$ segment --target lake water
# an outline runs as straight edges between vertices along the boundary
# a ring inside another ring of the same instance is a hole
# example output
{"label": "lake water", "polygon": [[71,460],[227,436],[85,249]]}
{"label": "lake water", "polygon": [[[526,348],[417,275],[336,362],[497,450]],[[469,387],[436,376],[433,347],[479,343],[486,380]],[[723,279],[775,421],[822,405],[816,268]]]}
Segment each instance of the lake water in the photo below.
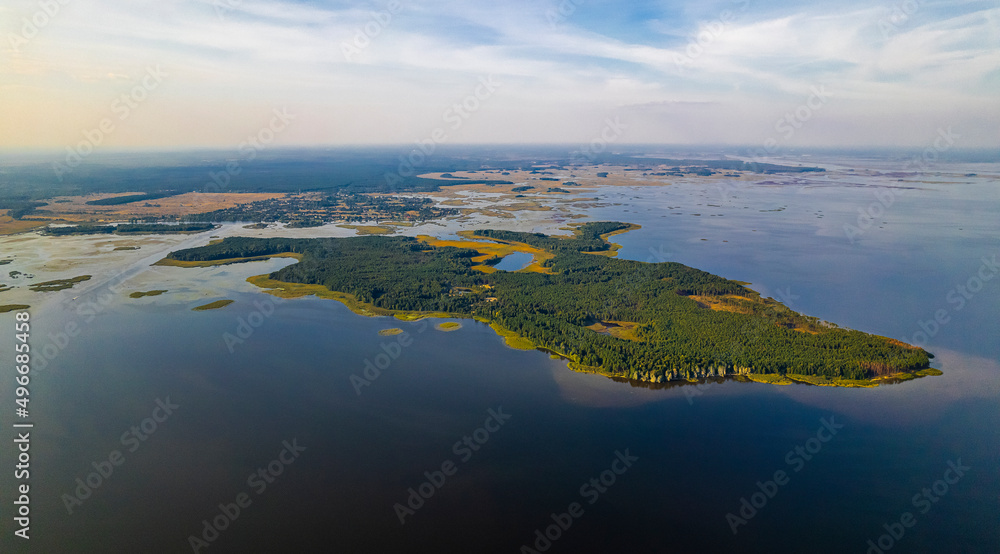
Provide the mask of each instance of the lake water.
{"label": "lake water", "polygon": [[493,266],[496,270],[511,271],[516,271],[525,267],[530,264],[533,258],[532,254],[520,252],[516,252],[507,255],[498,263]]}
{"label": "lake water", "polygon": [[[32,372],[32,541],[13,540],[9,493],[4,495],[3,552],[192,552],[188,537],[205,534],[205,520],[219,523],[205,552],[520,552],[523,545],[551,552],[870,552],[869,539],[893,552],[996,552],[1000,547],[1000,323],[1000,279],[987,280],[959,306],[951,290],[971,284],[1000,250],[1000,200],[995,167],[943,168],[981,177],[910,185],[853,243],[843,230],[876,200],[874,185],[897,186],[896,177],[819,176],[807,183],[716,186],[680,183],[665,188],[603,189],[597,195],[620,206],[594,209],[590,218],[639,222],[643,229],[616,236],[622,257],[650,261],[678,261],[740,281],[801,311],[842,325],[905,340],[922,331],[944,375],[872,390],[722,382],[654,389],[572,371],[542,352],[510,350],[487,326],[464,319],[458,332],[439,332],[432,324],[356,316],[337,302],[308,298],[278,301],[242,281],[285,265],[287,260],[200,269],[156,268],[155,279],[172,283],[166,295],[133,301],[100,285],[72,301],[72,290],[32,311],[32,348],[54,344],[52,360]],[[74,492],[115,450],[123,461],[81,500]],[[12,443],[4,442],[3,491],[12,489]],[[195,313],[189,308],[221,297],[237,301],[224,309]],[[0,340],[5,353],[13,343],[9,313]],[[411,487],[430,496],[404,510]],[[401,327],[407,335],[378,336],[386,327]],[[77,337],[60,336],[70,322],[78,324]],[[5,378],[0,393],[12,399],[11,378]],[[569,528],[555,532],[552,513]],[[0,420],[9,430],[13,414],[3,412]],[[942,309],[947,322],[929,324]],[[551,546],[537,537],[549,530]],[[902,534],[891,539],[883,524]]]}

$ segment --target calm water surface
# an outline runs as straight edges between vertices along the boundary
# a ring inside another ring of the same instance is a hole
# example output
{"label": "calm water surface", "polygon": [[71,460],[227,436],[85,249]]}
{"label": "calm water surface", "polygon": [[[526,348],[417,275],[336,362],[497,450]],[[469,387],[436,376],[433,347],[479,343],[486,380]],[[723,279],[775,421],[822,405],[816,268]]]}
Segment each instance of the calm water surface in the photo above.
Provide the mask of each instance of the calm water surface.
{"label": "calm water surface", "polygon": [[[445,334],[426,323],[356,316],[339,303],[309,298],[277,302],[241,283],[247,276],[275,270],[287,260],[203,270],[164,268],[197,281],[236,303],[218,311],[198,312],[166,295],[136,303],[119,294],[92,318],[75,303],[52,303],[32,313],[37,345],[58,341],[67,322],[77,322],[81,329],[46,367],[35,369],[31,548],[11,539],[10,494],[4,494],[3,552],[192,552],[189,540],[242,493],[249,502],[201,552],[520,552],[576,501],[584,512],[548,548],[548,552],[863,552],[907,511],[916,521],[890,549],[894,552],[996,552],[1000,547],[1000,418],[998,410],[1000,278],[986,282],[959,310],[948,293],[978,273],[984,258],[1000,254],[1000,198],[994,181],[922,184],[899,197],[875,226],[851,243],[842,228],[875,200],[873,189],[819,177],[812,184],[737,186],[725,190],[680,183],[664,189],[604,189],[601,200],[623,204],[593,210],[591,218],[634,221],[644,228],[617,237],[623,258],[678,261],[740,281],[809,315],[908,341],[941,309],[950,319],[925,341],[945,375],[871,390],[727,383],[653,389],[573,372],[541,352],[512,351],[486,326],[463,319],[461,330]],[[125,460],[68,514],[64,498],[117,449]],[[142,441],[121,439],[167,399],[177,407]],[[400,523],[398,504],[430,478],[441,485]],[[945,490],[932,488],[958,460],[970,468]],[[743,498],[760,504],[733,533],[727,514],[738,516]],[[925,514],[912,501],[926,487],[936,497]],[[382,338],[378,330],[398,326],[408,334]],[[865,177],[859,183],[895,185],[895,179]],[[304,449],[280,462],[286,442]],[[247,479],[270,464],[276,477]],[[769,488],[777,470],[786,472],[786,483]],[[603,491],[586,484],[604,473]],[[759,484],[773,493],[761,504]],[[627,452],[631,467],[614,461]],[[2,334],[6,352],[13,333]],[[0,481],[10,491],[10,471]]]}

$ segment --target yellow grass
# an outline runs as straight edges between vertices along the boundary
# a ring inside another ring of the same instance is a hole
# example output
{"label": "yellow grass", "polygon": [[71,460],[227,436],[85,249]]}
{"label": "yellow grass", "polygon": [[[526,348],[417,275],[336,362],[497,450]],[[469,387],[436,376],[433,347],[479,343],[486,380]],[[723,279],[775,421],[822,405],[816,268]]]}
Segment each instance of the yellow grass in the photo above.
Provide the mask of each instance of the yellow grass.
{"label": "yellow grass", "polygon": [[[52,213],[38,212],[32,216],[42,216],[53,219],[63,219],[67,221],[85,221],[94,220],[117,221],[127,220],[134,217],[179,216],[235,207],[240,204],[288,196],[283,193],[206,193],[194,192],[156,199],[109,206],[87,205],[87,201],[106,198],[139,194],[138,192],[107,194],[93,194],[85,196],[70,196],[53,198],[41,210],[50,210]],[[55,202],[55,200],[69,200],[69,202]]]}
{"label": "yellow grass", "polygon": [[43,221],[23,220],[15,220],[7,214],[8,210],[0,210],[0,235],[6,235],[19,233],[23,232],[46,225],[48,223]]}
{"label": "yellow grass", "polygon": [[926,376],[938,376],[943,375],[943,372],[935,368],[927,368],[925,369],[916,371],[914,374],[921,377]]}
{"label": "yellow grass", "polygon": [[197,311],[203,311],[217,309],[225,307],[234,302],[234,300],[228,299],[222,299],[224,300],[219,300],[206,304],[194,307],[192,310]]}
{"label": "yellow grass", "polygon": [[390,336],[402,334],[403,330],[399,328],[388,328],[386,329],[382,329],[377,333],[381,336]]}
{"label": "yellow grass", "polygon": [[145,296],[157,296],[169,291],[165,290],[160,290],[144,291],[137,291],[130,293],[129,297],[134,299],[137,298],[141,298]]}
{"label": "yellow grass", "polygon": [[426,318],[443,318],[464,317],[460,314],[456,314],[443,312],[431,312],[409,311],[396,311],[391,314],[397,319],[408,322],[417,321]]}
{"label": "yellow grass", "polygon": [[52,292],[72,288],[75,284],[92,279],[92,275],[83,275],[72,278],[61,279],[31,284],[28,285],[29,290],[37,292]]}
{"label": "yellow grass", "polygon": [[586,328],[621,339],[639,342],[641,339],[635,334],[635,330],[640,324],[635,322],[615,321],[600,322],[600,321],[586,327]]}
{"label": "yellow grass", "polygon": [[[728,295],[715,296],[699,295],[691,295],[687,297],[697,301],[702,308],[709,308],[714,311],[722,311],[747,314],[752,312],[747,308],[740,308],[739,302],[755,302],[754,300],[736,295]],[[762,303],[758,301],[755,303]]]}
{"label": "yellow grass", "polygon": [[537,346],[530,340],[520,336],[494,322],[489,324],[490,326],[496,333],[504,338],[506,345],[512,348],[520,350],[534,350]]}
{"label": "yellow grass", "polygon": [[[512,253],[519,252],[532,254],[533,260],[529,265],[518,271],[552,274],[551,269],[541,266],[546,261],[555,257],[553,253],[522,243],[513,241],[505,241],[477,236],[471,231],[460,231],[459,236],[478,239],[479,240],[443,240],[427,235],[417,235],[420,241],[433,247],[452,247],[473,249],[482,255],[471,258],[475,262],[483,262],[495,256],[502,258]],[[481,264],[471,268],[486,273],[491,273],[497,270],[490,266]]]}
{"label": "yellow grass", "polygon": [[444,322],[436,325],[435,327],[437,330],[447,332],[456,331],[462,327],[461,323],[457,322]]}
{"label": "yellow grass", "polygon": [[791,380],[782,375],[774,374],[746,374],[745,377],[752,381],[760,383],[780,385],[790,385],[794,383]]}
{"label": "yellow grass", "polygon": [[289,283],[270,279],[267,274],[247,278],[248,282],[261,288],[268,289],[264,291],[280,298],[296,298],[313,295],[317,297],[340,301],[355,313],[367,316],[379,316],[392,315],[392,312],[359,301],[352,295],[330,290],[323,285],[313,284]]}
{"label": "yellow grass", "polygon": [[355,230],[357,235],[386,235],[395,233],[395,229],[391,227],[379,225],[377,226],[351,225],[337,225],[337,227]]}

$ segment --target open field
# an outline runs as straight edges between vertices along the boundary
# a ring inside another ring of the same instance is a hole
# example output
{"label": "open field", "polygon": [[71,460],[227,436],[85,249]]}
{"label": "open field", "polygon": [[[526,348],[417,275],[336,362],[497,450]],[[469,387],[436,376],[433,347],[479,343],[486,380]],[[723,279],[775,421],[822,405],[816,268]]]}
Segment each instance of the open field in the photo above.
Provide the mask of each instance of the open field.
{"label": "open field", "polygon": [[26,220],[17,220],[7,215],[8,210],[0,210],[0,235],[6,235],[19,233],[43,226],[47,223],[46,222]]}
{"label": "open field", "polygon": [[209,193],[192,192],[183,194],[150,200],[109,206],[89,205],[85,202],[101,199],[132,195],[137,193],[93,194],[82,196],[71,196],[57,197],[50,200],[48,205],[40,208],[33,214],[25,217],[30,220],[43,219],[51,221],[62,220],[70,222],[91,221],[121,221],[133,218],[160,217],[179,217],[185,215],[235,207],[240,204],[283,197],[287,195],[278,193]]}
{"label": "open field", "polygon": [[345,224],[336,226],[342,228],[355,230],[357,235],[386,235],[395,233],[395,229],[391,226],[377,225],[349,225]]}
{"label": "open field", "polygon": [[[473,240],[443,240],[427,235],[417,235],[420,241],[431,246],[438,247],[449,246],[476,250],[482,255],[471,258],[475,262],[483,262],[495,256],[502,258],[512,253],[519,252],[533,254],[533,261],[521,271],[544,273],[553,273],[548,268],[541,266],[545,261],[554,258],[554,254],[526,244],[512,241],[504,241],[477,236],[471,231],[459,231],[459,235]],[[497,270],[490,266],[481,264],[472,268],[486,273],[491,273]]]}

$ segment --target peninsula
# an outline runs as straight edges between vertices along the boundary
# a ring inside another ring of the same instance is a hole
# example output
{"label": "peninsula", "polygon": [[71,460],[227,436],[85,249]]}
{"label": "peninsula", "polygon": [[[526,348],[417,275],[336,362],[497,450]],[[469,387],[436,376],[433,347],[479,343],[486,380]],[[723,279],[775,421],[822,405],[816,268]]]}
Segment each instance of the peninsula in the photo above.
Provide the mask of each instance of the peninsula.
{"label": "peninsula", "polygon": [[[487,322],[512,344],[543,349],[570,360],[572,369],[653,383],[727,376],[773,383],[805,382],[819,385],[864,386],[940,372],[930,368],[928,351],[888,338],[843,328],[796,312],[736,282],[674,262],[648,263],[617,258],[607,237],[635,227],[621,222],[592,222],[576,227],[572,235],[562,236],[495,230],[465,232],[462,240],[439,240],[432,237],[374,236],[305,239],[232,237],[210,245],[172,252],[162,263],[183,266],[229,263],[278,255],[297,257],[299,262],[272,273],[247,279],[277,295],[291,297],[313,294],[342,301],[355,312],[365,315],[390,315],[409,320],[425,317],[465,317]],[[519,271],[501,271],[491,267],[512,251],[533,254],[533,262]]]}

